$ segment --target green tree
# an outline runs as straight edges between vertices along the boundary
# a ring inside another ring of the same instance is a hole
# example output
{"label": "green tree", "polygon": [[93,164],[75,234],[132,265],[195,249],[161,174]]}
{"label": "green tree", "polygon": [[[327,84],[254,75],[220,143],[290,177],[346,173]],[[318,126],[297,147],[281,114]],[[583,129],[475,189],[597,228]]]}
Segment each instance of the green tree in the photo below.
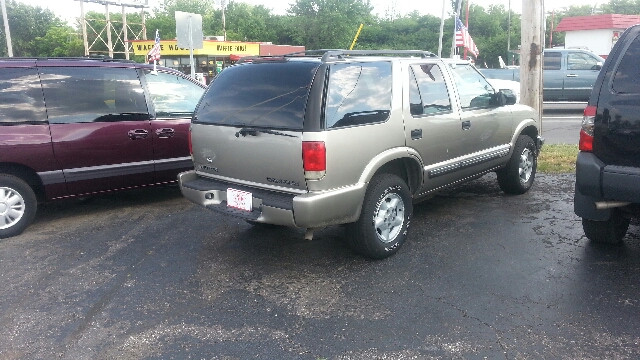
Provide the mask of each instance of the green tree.
{"label": "green tree", "polygon": [[609,2],[601,5],[600,8],[603,13],[610,14],[617,14],[636,15],[640,14],[640,0],[610,0]]}
{"label": "green tree", "polygon": [[47,32],[45,36],[41,37],[36,37],[33,41],[33,45],[37,52],[33,55],[45,57],[49,56],[62,57],[84,56],[84,46],[82,40],[74,30],[68,26],[52,26]]}
{"label": "green tree", "polygon": [[368,0],[296,0],[288,10],[288,14],[294,17],[292,24],[296,30],[292,35],[294,43],[305,45],[307,49],[338,48],[349,48],[360,24],[372,24],[374,19],[371,13],[373,8]]}
{"label": "green tree", "polygon": [[[6,5],[12,45],[13,56],[36,56],[38,53],[37,45],[32,41],[37,37],[45,37],[49,28],[55,26],[59,27],[64,25],[62,21],[53,14],[50,10],[35,6],[26,5],[12,0],[8,0]],[[7,56],[8,52],[6,44],[6,38],[3,26],[0,29],[0,56]]]}

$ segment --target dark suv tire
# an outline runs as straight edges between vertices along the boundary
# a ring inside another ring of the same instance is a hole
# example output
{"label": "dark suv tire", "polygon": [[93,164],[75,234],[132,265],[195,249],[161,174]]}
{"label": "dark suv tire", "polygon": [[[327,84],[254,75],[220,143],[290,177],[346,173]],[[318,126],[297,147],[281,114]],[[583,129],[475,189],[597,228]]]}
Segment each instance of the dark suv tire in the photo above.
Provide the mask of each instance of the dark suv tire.
{"label": "dark suv tire", "polygon": [[11,175],[0,174],[0,238],[5,238],[18,235],[24,231],[33,221],[35,217],[37,206],[37,200],[33,189],[25,182],[19,178]]}
{"label": "dark suv tire", "polygon": [[622,216],[619,212],[614,210],[612,210],[610,218],[606,221],[596,221],[583,218],[582,220],[583,230],[587,238],[592,241],[598,243],[616,244],[621,242],[625,235],[629,227],[630,219]]}
{"label": "dark suv tire", "polygon": [[502,191],[508,194],[515,194],[517,195],[526,193],[532,186],[535,178],[537,167],[537,151],[536,146],[532,138],[527,135],[520,135],[517,140],[515,146],[514,151],[505,168],[501,169],[496,172],[499,185]]}
{"label": "dark suv tire", "polygon": [[373,259],[383,259],[392,255],[402,246],[406,239],[413,209],[411,195],[408,187],[404,181],[396,175],[388,174],[381,174],[374,177],[370,183],[366,193],[360,217],[358,221],[348,226],[347,230],[348,242],[355,251]]}

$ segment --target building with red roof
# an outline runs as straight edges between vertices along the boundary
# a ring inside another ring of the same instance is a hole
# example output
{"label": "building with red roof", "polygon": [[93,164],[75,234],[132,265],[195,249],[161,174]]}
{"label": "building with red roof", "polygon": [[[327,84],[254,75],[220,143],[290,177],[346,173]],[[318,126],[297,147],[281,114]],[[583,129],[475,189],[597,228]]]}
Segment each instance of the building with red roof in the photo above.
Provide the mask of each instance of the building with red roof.
{"label": "building with red roof", "polygon": [[599,55],[606,58],[620,35],[625,29],[633,25],[640,23],[640,15],[601,14],[596,15],[569,17],[564,17],[555,28],[553,32],[565,32],[565,48],[586,48]]}

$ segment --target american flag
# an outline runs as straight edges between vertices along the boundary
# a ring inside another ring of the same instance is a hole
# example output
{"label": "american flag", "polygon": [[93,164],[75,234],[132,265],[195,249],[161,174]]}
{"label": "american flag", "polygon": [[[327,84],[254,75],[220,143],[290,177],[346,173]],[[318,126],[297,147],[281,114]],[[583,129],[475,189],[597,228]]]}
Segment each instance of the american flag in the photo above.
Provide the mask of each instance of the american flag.
{"label": "american flag", "polygon": [[159,32],[160,31],[156,30],[155,43],[151,50],[149,51],[147,55],[149,59],[149,62],[154,62],[160,59],[160,39]]}
{"label": "american flag", "polygon": [[477,58],[479,54],[479,51],[470,35],[469,34],[466,28],[460,19],[456,16],[455,20],[456,22],[456,39],[455,46],[461,46],[465,48],[473,55]]}

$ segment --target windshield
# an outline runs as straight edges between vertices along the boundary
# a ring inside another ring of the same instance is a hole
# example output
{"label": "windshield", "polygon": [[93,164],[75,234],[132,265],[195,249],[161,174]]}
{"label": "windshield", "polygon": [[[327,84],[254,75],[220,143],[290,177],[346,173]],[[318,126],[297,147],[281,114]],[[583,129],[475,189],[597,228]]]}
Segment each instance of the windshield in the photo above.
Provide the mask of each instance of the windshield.
{"label": "windshield", "polygon": [[310,86],[319,63],[305,62],[287,62],[246,63],[228,68],[219,74],[211,84],[196,112],[194,122],[201,123],[235,126],[245,126],[291,130],[302,130],[304,113]]}

